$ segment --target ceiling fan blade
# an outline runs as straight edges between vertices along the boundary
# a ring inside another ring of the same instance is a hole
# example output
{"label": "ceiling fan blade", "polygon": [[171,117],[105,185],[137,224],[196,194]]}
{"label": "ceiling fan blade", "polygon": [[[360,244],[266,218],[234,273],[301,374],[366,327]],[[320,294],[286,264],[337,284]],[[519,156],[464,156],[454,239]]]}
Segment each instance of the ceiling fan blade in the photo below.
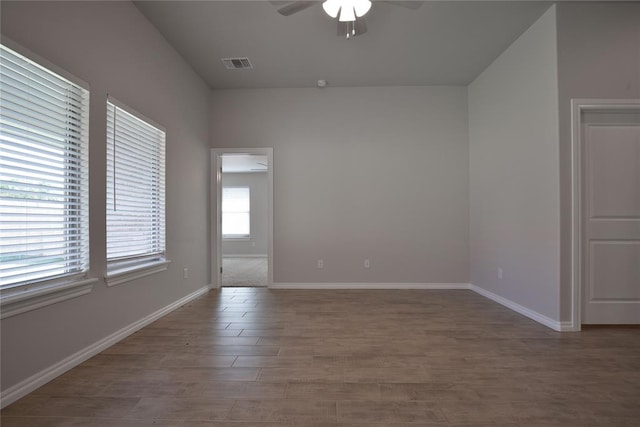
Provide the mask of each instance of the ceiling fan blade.
{"label": "ceiling fan blade", "polygon": [[401,1],[385,0],[381,0],[380,2],[394,5],[406,8],[413,10],[416,10],[422,6],[424,2],[422,1]]}
{"label": "ceiling fan blade", "polygon": [[313,6],[318,2],[314,1],[293,1],[287,5],[278,9],[279,13],[284,16],[289,16],[299,12]]}
{"label": "ceiling fan blade", "polygon": [[[356,37],[357,36],[363,34],[367,32],[367,27],[365,17],[355,19],[357,20],[352,22],[355,27],[355,34],[351,33],[348,38]],[[350,22],[342,22],[338,21],[337,26],[337,35],[341,37],[346,37],[348,32],[353,30],[352,23]]]}

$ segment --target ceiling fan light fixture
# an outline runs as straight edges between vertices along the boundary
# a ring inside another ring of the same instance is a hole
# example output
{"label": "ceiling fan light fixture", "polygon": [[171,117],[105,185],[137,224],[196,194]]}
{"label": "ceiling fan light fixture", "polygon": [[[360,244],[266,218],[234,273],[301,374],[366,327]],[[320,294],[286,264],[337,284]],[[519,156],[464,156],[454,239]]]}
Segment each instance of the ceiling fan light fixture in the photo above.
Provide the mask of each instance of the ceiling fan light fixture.
{"label": "ceiling fan light fixture", "polygon": [[363,16],[370,10],[371,6],[371,1],[369,0],[352,0],[355,13],[357,17],[361,17]]}
{"label": "ceiling fan light fixture", "polygon": [[350,22],[355,21],[356,17],[356,15],[354,9],[351,5],[347,5],[349,6],[342,6],[341,9],[339,19],[340,22]]}
{"label": "ceiling fan light fixture", "polygon": [[323,6],[324,11],[332,18],[336,18],[337,17],[341,7],[342,7],[342,4],[340,0],[328,0],[324,1],[322,6]]}
{"label": "ceiling fan light fixture", "polygon": [[371,9],[371,0],[327,0],[323,2],[323,8],[328,15],[333,18],[339,17],[339,22],[350,22],[355,21],[356,17],[362,17]]}

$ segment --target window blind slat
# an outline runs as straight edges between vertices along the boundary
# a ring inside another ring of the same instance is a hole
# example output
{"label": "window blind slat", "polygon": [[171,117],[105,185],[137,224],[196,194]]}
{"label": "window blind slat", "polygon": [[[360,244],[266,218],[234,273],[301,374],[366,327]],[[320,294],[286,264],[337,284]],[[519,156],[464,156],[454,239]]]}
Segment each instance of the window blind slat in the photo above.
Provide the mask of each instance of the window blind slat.
{"label": "window blind slat", "polygon": [[43,116],[38,116],[25,109],[15,108],[6,108],[3,104],[3,119],[8,123],[12,123],[15,125],[24,124],[33,129],[54,134],[64,140],[75,137],[79,138],[81,134],[81,130],[76,123],[70,120],[59,121],[55,121]]}
{"label": "window blind slat", "polygon": [[[159,153],[153,146],[149,140],[137,139],[131,139],[119,132],[114,136],[118,141],[118,151],[133,155],[140,152],[137,157],[147,156],[150,159],[159,159],[165,156],[163,153]],[[109,138],[107,142],[111,142],[113,138]],[[112,150],[107,152],[113,154]]]}
{"label": "window blind slat", "polygon": [[34,69],[28,65],[18,64],[0,54],[1,58],[3,62],[5,71],[4,75],[11,77],[13,81],[18,83],[24,87],[34,88],[34,93],[47,93],[58,99],[70,99],[79,103],[88,93],[85,89],[65,79],[61,80],[59,75],[52,79],[44,76],[51,72],[45,71],[40,74],[33,72]]}
{"label": "window blind slat", "polygon": [[46,159],[43,159],[36,156],[34,160],[27,160],[31,158],[23,153],[17,153],[8,149],[3,151],[1,156],[0,154],[0,164],[4,168],[13,166],[17,169],[24,170],[39,170],[45,173],[58,171],[57,175],[60,175],[59,170],[59,164],[71,160],[70,163],[75,163],[73,159],[68,159],[64,156],[56,157],[52,156]]}
{"label": "window blind slat", "polygon": [[15,286],[66,275],[87,272],[89,259],[88,230],[88,91],[25,58],[0,44],[0,287]]}
{"label": "window blind slat", "polygon": [[[160,168],[158,165],[161,159],[150,159],[154,163],[149,164],[138,159],[127,156],[132,156],[136,155],[133,151],[119,150],[118,155],[121,159],[115,169],[119,174],[125,173],[132,177],[136,177],[140,176],[139,171],[144,171],[151,178],[159,178],[159,174],[154,172],[160,172]],[[111,157],[113,158],[113,153],[111,153]]]}
{"label": "window blind slat", "polygon": [[38,111],[49,112],[53,114],[62,114],[66,116],[73,117],[79,120],[83,117],[83,113],[77,109],[82,103],[69,98],[61,99],[46,93],[38,93],[35,88],[29,88],[22,84],[17,84],[11,79],[5,79],[0,87],[0,94],[3,98],[3,102],[8,101],[14,104],[27,108],[32,109],[36,108]]}
{"label": "window blind slat", "polygon": [[79,157],[80,153],[76,151],[66,150],[60,149],[56,150],[34,149],[25,144],[19,144],[15,143],[16,139],[12,138],[3,138],[7,143],[7,148],[1,153],[0,158],[16,159],[23,160],[25,157],[35,159],[39,162],[45,162],[54,161],[52,162],[67,161],[78,163],[82,160]]}
{"label": "window blind slat", "polygon": [[[40,132],[33,128],[26,128],[14,123],[0,123],[0,137],[8,143],[11,143],[21,147],[27,147],[33,150],[44,153],[54,153],[63,150],[68,153],[74,153],[78,155],[82,152],[77,147],[66,145],[63,139],[51,134],[47,134]],[[75,136],[69,136],[69,139],[76,140]]]}
{"label": "window blind slat", "polygon": [[151,256],[163,256],[165,248],[164,222],[165,196],[165,132],[111,103],[107,101],[107,259],[110,265],[126,261],[144,260]]}
{"label": "window blind slat", "polygon": [[30,60],[21,55],[17,54],[9,49],[5,48],[0,52],[0,56],[6,72],[12,71],[18,73],[20,76],[19,80],[32,84],[40,83],[49,88],[58,90],[61,96],[69,96],[74,95],[80,98],[89,94],[85,89]]}

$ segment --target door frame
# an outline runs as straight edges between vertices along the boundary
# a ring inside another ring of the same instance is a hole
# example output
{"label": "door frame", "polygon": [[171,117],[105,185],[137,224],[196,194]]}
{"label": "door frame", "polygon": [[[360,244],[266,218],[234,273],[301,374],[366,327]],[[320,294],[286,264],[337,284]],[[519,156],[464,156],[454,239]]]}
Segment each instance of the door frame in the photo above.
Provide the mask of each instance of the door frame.
{"label": "door frame", "polygon": [[582,322],[582,288],[583,284],[582,269],[583,265],[582,206],[582,191],[583,187],[582,164],[583,157],[582,148],[582,128],[583,122],[582,118],[584,112],[608,112],[636,110],[640,112],[640,99],[571,99],[571,108],[572,125],[571,130],[571,284],[572,292],[571,315],[570,331],[581,331]]}
{"label": "door frame", "polygon": [[222,156],[226,154],[237,154],[260,155],[267,156],[268,203],[267,212],[267,227],[268,231],[267,242],[267,259],[268,263],[267,280],[267,286],[272,288],[273,280],[273,148],[215,148],[211,149],[211,192],[210,196],[211,230],[212,253],[211,266],[211,273],[212,283],[211,288],[220,288],[222,283],[222,231],[221,227],[222,221],[221,203],[222,199]]}

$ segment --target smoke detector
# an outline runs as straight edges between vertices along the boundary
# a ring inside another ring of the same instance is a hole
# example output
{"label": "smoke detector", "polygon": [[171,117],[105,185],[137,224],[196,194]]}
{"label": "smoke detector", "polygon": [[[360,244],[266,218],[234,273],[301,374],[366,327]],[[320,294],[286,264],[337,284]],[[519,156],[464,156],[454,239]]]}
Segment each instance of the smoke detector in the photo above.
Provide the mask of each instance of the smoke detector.
{"label": "smoke detector", "polygon": [[239,57],[237,58],[221,58],[222,61],[226,69],[252,69],[253,67],[248,57]]}

